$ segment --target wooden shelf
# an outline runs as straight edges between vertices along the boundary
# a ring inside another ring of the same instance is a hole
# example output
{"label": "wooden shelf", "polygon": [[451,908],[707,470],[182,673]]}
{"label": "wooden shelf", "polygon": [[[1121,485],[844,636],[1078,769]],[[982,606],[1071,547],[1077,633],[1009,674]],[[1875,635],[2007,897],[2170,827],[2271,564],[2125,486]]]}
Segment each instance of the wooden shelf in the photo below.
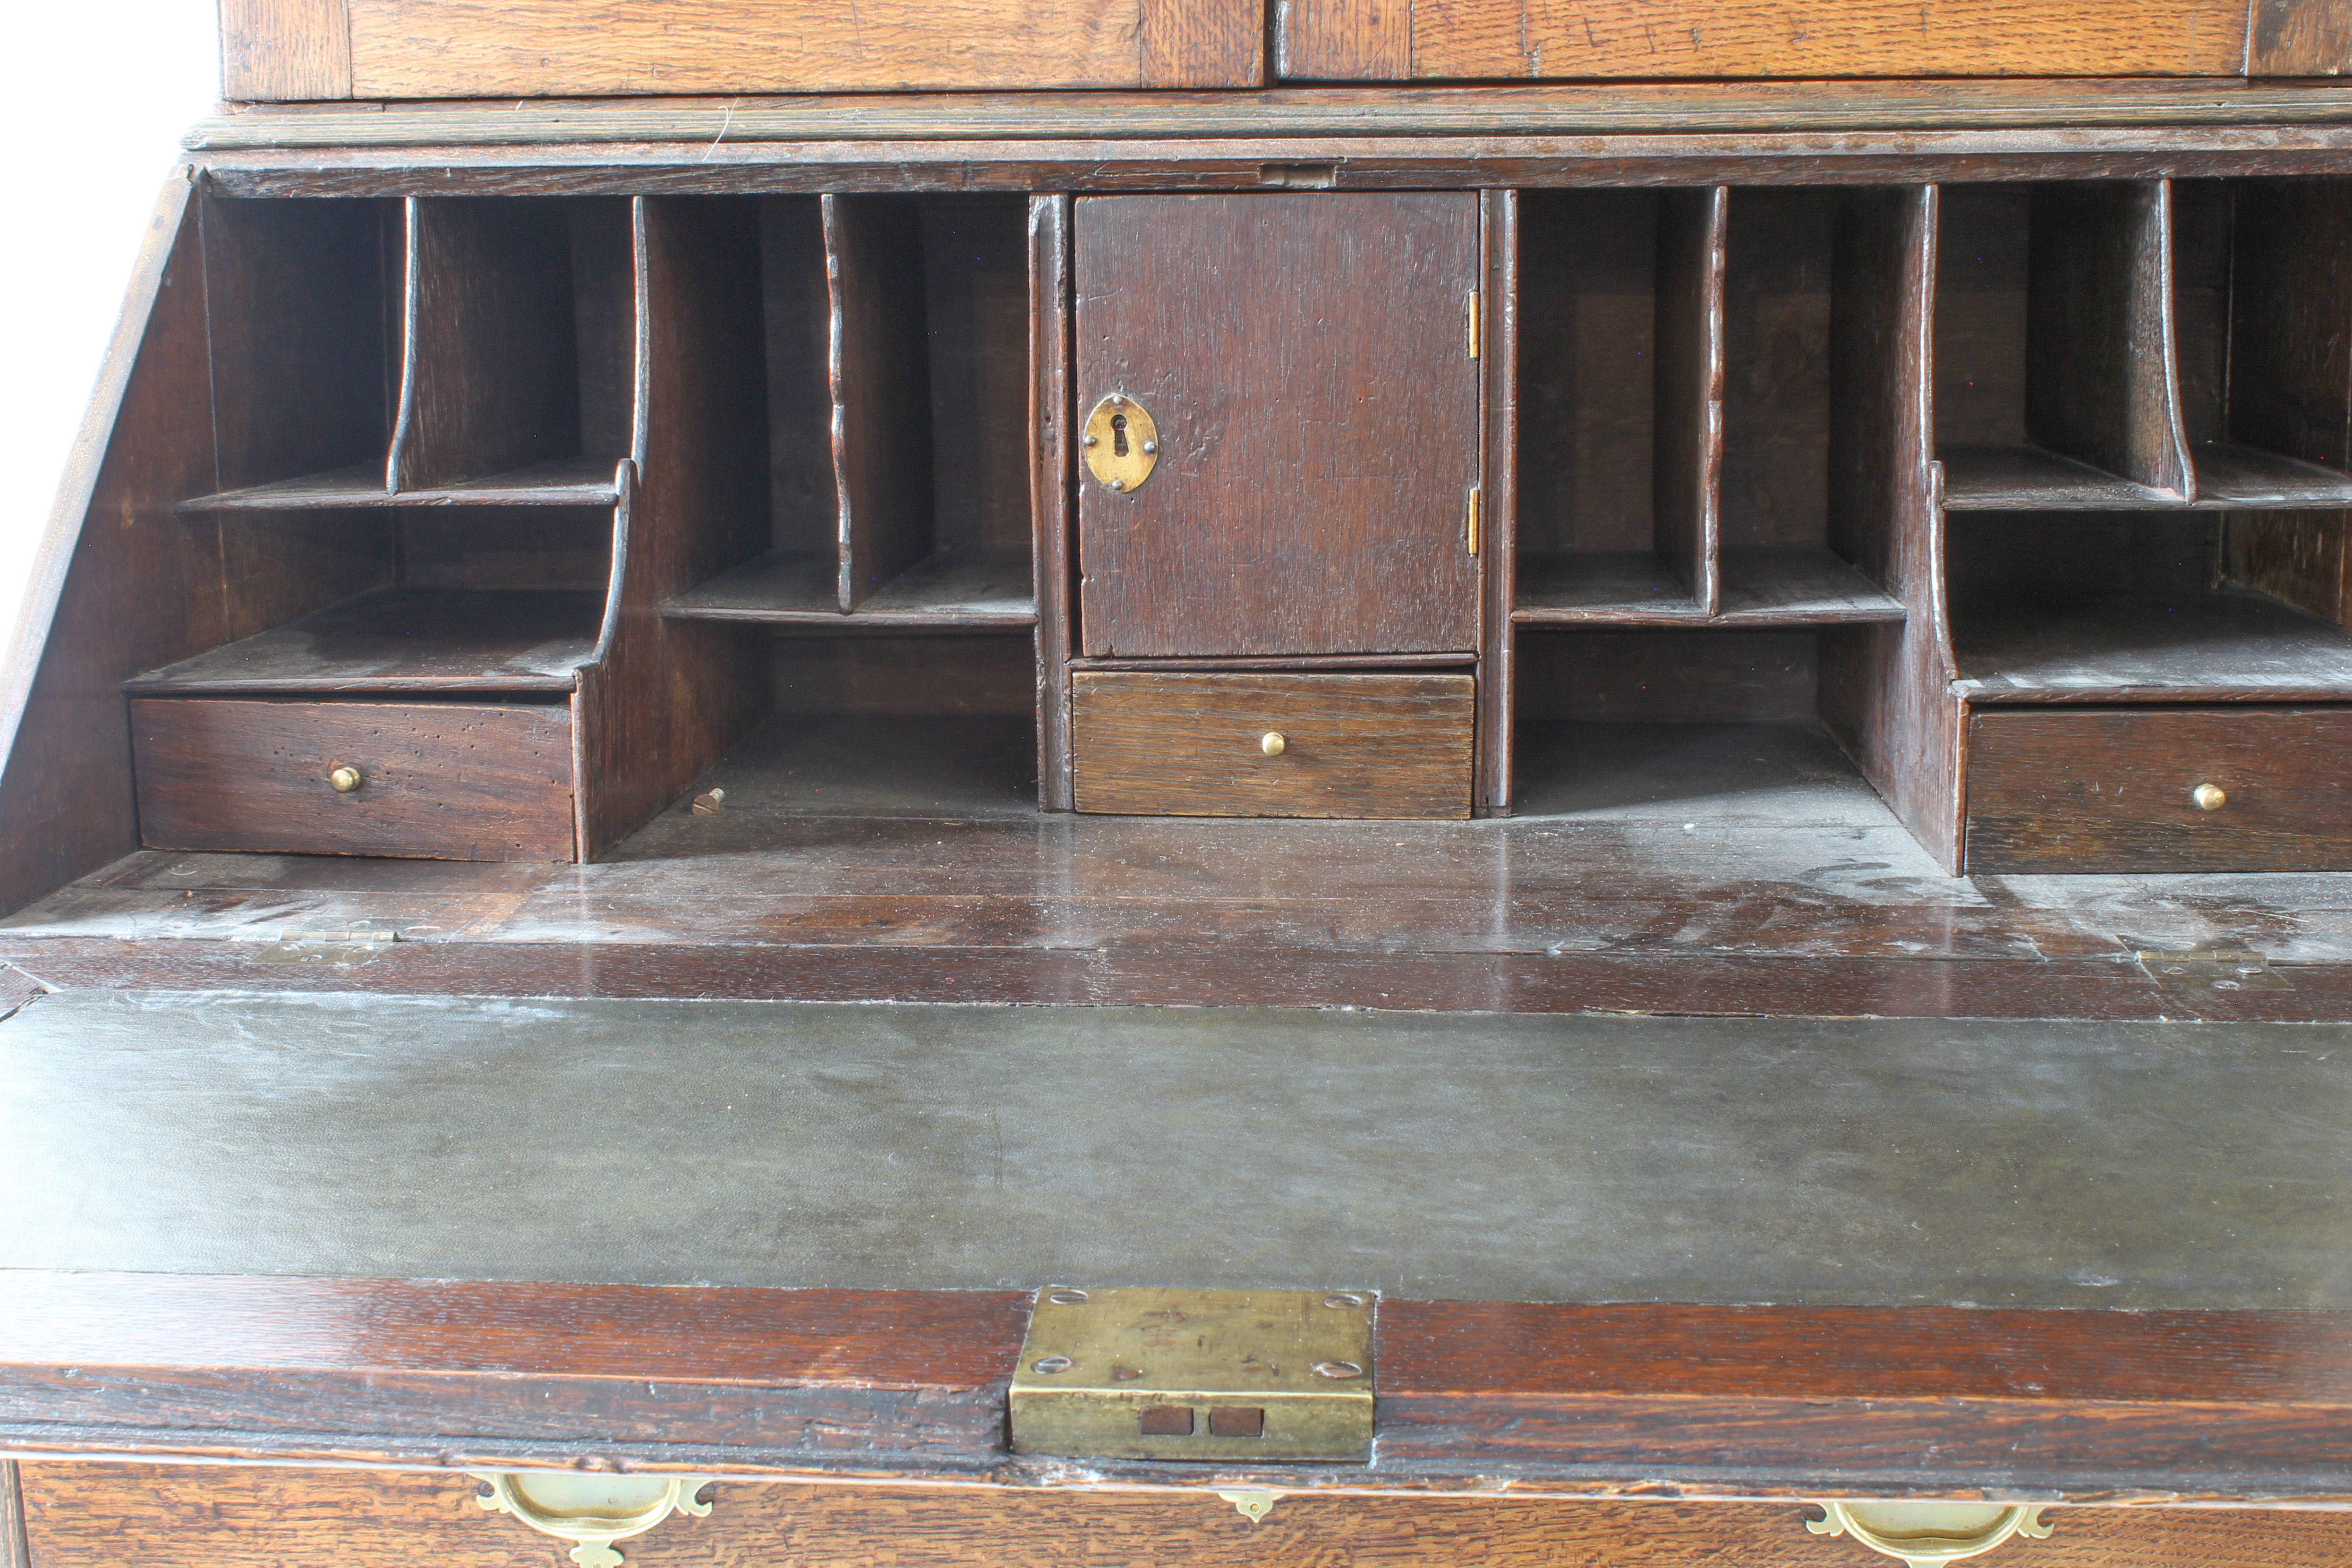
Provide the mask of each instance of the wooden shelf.
{"label": "wooden shelf", "polygon": [[2157,700],[2330,700],[2352,699],[2352,637],[2344,628],[2257,593],[2224,588],[2168,597],[2102,596],[2074,603],[2023,602],[1999,617],[1955,616],[1954,647],[1960,676],[1953,689],[1979,702],[2089,702]]}
{"label": "wooden shelf", "polygon": [[368,464],[180,501],[174,509],[182,513],[335,510],[360,508],[487,506],[566,506],[611,507],[618,502],[614,476],[619,458],[573,458],[536,465],[451,486],[395,492],[386,489],[383,465]]}
{"label": "wooden shelf", "polygon": [[847,627],[1030,626],[1036,622],[1031,566],[1027,556],[1011,553],[936,552],[898,575],[851,614],[838,609],[838,557],[823,552],[772,552],[698,585],[664,605],[662,614],[672,618]]}
{"label": "wooden shelf", "polygon": [[602,593],[394,589],[362,596],[123,682],[126,693],[152,696],[340,692],[569,691],[577,684],[577,669],[593,658],[604,602]]}
{"label": "wooden shelf", "polygon": [[2216,443],[2194,449],[2197,498],[2185,501],[2059,455],[2031,447],[1956,448],[1941,453],[1946,477],[1945,508],[1950,511],[2327,510],[2352,507],[2352,478],[2323,467],[2243,446]]}
{"label": "wooden shelf", "polygon": [[1659,557],[1643,552],[1538,555],[1520,562],[1513,621],[1525,625],[1769,626],[1901,621],[1905,608],[1834,553],[1821,547],[1727,551],[1723,557],[1719,613],[1708,616]]}
{"label": "wooden shelf", "polygon": [[1522,624],[1678,625],[1706,621],[1703,606],[1692,596],[1692,590],[1658,555],[1646,552],[1592,552],[1528,554],[1518,561],[1513,621]]}
{"label": "wooden shelf", "polygon": [[2321,466],[2244,446],[2217,444],[2195,448],[2194,459],[2198,483],[2197,507],[2214,510],[2321,510],[2352,508],[2352,477]]}
{"label": "wooden shelf", "polygon": [[1945,474],[1945,507],[1948,511],[1976,510],[2036,511],[2050,510],[2183,510],[2187,502],[2083,463],[2033,447],[1956,447],[1939,453]]}
{"label": "wooden shelf", "polygon": [[1726,551],[1722,558],[1720,610],[1713,622],[1740,626],[1822,625],[1901,621],[1906,618],[1904,605],[1874,585],[1853,566],[1826,548],[1786,548]]}

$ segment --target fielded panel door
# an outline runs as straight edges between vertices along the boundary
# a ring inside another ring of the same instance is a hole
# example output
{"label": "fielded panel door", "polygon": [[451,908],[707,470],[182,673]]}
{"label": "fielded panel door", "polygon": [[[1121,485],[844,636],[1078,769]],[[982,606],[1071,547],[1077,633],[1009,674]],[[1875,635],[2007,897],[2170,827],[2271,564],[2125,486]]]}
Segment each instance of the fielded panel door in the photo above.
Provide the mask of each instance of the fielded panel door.
{"label": "fielded panel door", "polygon": [[1085,197],[1075,203],[1076,416],[1083,427],[1104,398],[1131,398],[1157,428],[1155,468],[1139,484],[1115,490],[1082,461],[1078,468],[1081,647],[1087,656],[1264,656],[1465,651],[1476,647],[1478,566],[1466,522],[1479,468],[1479,381],[1471,332],[1482,246],[1475,194],[1301,194]]}

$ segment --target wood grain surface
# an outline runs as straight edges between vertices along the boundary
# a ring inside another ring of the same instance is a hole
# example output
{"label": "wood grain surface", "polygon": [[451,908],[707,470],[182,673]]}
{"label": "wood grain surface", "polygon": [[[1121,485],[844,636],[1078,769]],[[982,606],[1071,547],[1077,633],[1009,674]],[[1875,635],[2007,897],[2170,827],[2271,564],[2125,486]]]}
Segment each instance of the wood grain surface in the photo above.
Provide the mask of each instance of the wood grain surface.
{"label": "wood grain surface", "polygon": [[1836,78],[1780,81],[1418,84],[1409,93],[1381,87],[1285,87],[1249,91],[960,92],[955,94],[825,93],[498,103],[408,101],[286,108],[249,105],[195,122],[185,145],[210,153],[261,149],[525,145],[570,143],[677,144],[728,159],[761,143],[1051,139],[1180,140],[1211,137],[1537,137],[1633,132],[1649,134],[1997,131],[2039,128],[2098,138],[2116,129],[2341,125],[2352,112],[2352,90],[2337,84],[2149,79],[1874,80]]}
{"label": "wood grain surface", "polygon": [[[1370,80],[1433,78],[1602,78],[2238,75],[2245,70],[2249,15],[2241,0],[1932,0],[1925,5],[1889,0],[1853,0],[1825,11],[1772,0],[1604,0],[1598,4],[1548,0],[1293,0],[1280,21],[1279,70],[1286,79]],[[2270,24],[2276,59],[2323,58],[2335,40],[2315,5],[2305,0],[2301,12]]]}
{"label": "wood grain surface", "polygon": [[232,101],[334,100],[352,97],[352,63],[347,0],[226,0],[220,9],[222,97]]}
{"label": "wood grain surface", "polygon": [[[1968,864],[1980,870],[2352,870],[2352,787],[2342,761],[2352,742],[2352,709],[2248,708],[2113,710],[2095,713],[1984,709],[1972,715],[1968,784]],[[2220,810],[2200,810],[2190,794],[2208,783],[2222,789],[2229,799]]]}
{"label": "wood grain surface", "polygon": [[1465,310],[1481,280],[1477,196],[1467,192],[1411,195],[1292,195],[1083,198],[1076,203],[1076,385],[1078,417],[1114,392],[1139,400],[1155,419],[1161,450],[1150,480],[1123,494],[1081,475],[1077,510],[1083,651],[1098,656],[1226,656],[1475,650],[1480,574],[1465,542],[1468,494],[1479,479],[1479,363],[1469,357]]}
{"label": "wood grain surface", "polygon": [[[1722,1559],[1755,1568],[1854,1568],[1870,1561],[1852,1542],[1810,1534],[1800,1504],[1286,1496],[1255,1525],[1212,1493],[831,1486],[725,1481],[712,1487],[708,1519],[677,1518],[623,1545],[627,1560],[648,1566],[785,1562],[814,1568],[866,1568],[881,1560],[912,1568],[999,1564],[1011,1557],[1037,1568],[1115,1568],[1177,1560],[1211,1568],[1348,1568],[1354,1564],[1441,1568],[1469,1562],[1529,1568],[1569,1563],[1591,1568],[1674,1568]],[[110,1568],[126,1555],[158,1567],[257,1568],[330,1559],[359,1568],[397,1568],[425,1560],[459,1568],[543,1568],[562,1548],[475,1505],[478,1482],[454,1476],[126,1465],[26,1465],[26,1500],[42,1562],[64,1568]],[[2343,1514],[2274,1510],[2051,1509],[2052,1539],[2022,1546],[2050,1568],[2324,1568],[2352,1547]]]}
{"label": "wood grain surface", "polygon": [[398,247],[402,212],[395,203],[207,201],[202,208],[220,489],[235,489],[369,464],[381,492],[398,365]]}
{"label": "wood grain surface", "polygon": [[2352,73],[2352,15],[2330,0],[2252,0],[2247,71],[2249,77],[2327,77]]}
{"label": "wood grain surface", "polygon": [[[564,708],[454,704],[271,702],[194,699],[139,699],[131,703],[142,840],[157,847],[431,857],[439,858],[568,860],[573,858],[572,726]],[[337,794],[327,776],[343,765],[359,768],[365,783],[351,794]]]}
{"label": "wood grain surface", "polygon": [[947,8],[893,0],[829,0],[782,15],[750,0],[691,0],[651,9],[622,0],[514,5],[484,0],[349,0],[348,85],[342,93],[308,89],[336,85],[323,70],[280,80],[277,96],[427,99],[520,98],[631,94],[1062,88],[1251,87],[1263,78],[1263,21],[1257,6],[1239,0],[1128,0],[1107,10],[1045,0],[1009,5],[967,0]]}
{"label": "wood grain surface", "polygon": [[[1158,674],[1079,670],[1072,674],[1073,792],[1079,811],[1156,815],[1370,817],[1454,817],[1469,816],[1475,679],[1469,674]],[[1286,749],[1270,757],[1260,749],[1264,735],[1282,734]]]}
{"label": "wood grain surface", "polygon": [[12,1460],[0,1460],[0,1568],[31,1568],[30,1552],[25,1531],[24,1504],[19,1467]]}
{"label": "wood grain surface", "polygon": [[184,658],[227,637],[219,592],[191,591],[191,584],[220,583],[219,536],[173,516],[173,500],[217,488],[211,426],[201,230],[191,182],[176,177],[165,184],[142,239],[127,300],[57,502],[37,546],[26,605],[6,645],[0,698],[0,908],[12,909],[131,849],[139,841],[126,719],[117,684],[128,675]]}

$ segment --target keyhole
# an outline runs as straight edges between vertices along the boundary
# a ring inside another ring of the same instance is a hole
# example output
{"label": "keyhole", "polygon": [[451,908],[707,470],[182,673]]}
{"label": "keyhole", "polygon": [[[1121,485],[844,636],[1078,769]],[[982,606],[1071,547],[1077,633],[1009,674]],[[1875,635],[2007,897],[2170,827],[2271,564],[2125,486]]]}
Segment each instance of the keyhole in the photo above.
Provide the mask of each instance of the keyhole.
{"label": "keyhole", "polygon": [[1127,435],[1129,418],[1123,414],[1115,414],[1110,421],[1114,435],[1114,455],[1122,458],[1130,455]]}

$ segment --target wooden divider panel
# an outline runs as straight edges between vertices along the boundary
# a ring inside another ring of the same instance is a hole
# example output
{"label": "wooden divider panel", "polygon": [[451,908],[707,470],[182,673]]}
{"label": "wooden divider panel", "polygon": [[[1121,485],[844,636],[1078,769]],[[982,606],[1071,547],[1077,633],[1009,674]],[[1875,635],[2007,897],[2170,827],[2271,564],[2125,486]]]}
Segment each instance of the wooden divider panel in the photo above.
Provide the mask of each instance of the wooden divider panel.
{"label": "wooden divider panel", "polygon": [[1724,294],[1729,189],[1718,186],[1665,193],[1659,212],[1654,434],[1654,537],[1658,554],[1683,578],[1704,614],[1714,615],[1720,605],[1719,542],[1725,364]]}
{"label": "wooden divider panel", "polygon": [[1515,190],[1484,192],[1482,223],[1486,257],[1483,342],[1486,414],[1482,438],[1482,601],[1474,816],[1508,816],[1513,805],[1514,692],[1517,639],[1511,617],[1516,594],[1517,543],[1519,195]]}
{"label": "wooden divider panel", "polygon": [[827,195],[822,206],[832,315],[830,377],[840,537],[839,606],[847,613],[929,552],[933,541],[932,413],[919,213],[913,197]]}
{"label": "wooden divider panel", "polygon": [[1829,544],[1904,604],[1905,623],[1837,629],[1822,635],[1822,716],[1912,833],[1946,868],[1957,869],[1961,853],[1959,805],[1960,706],[1947,691],[1953,672],[1943,571],[1943,519],[1931,479],[1932,408],[1929,390],[1938,191],[1927,185],[1850,196],[1841,216],[1832,286]]}
{"label": "wooden divider panel", "polygon": [[419,489],[461,482],[574,455],[579,448],[580,404],[569,236],[561,205],[538,199],[409,199],[404,374],[390,470],[391,489]]}
{"label": "wooden divider panel", "polygon": [[2032,439],[2164,494],[2190,500],[2196,490],[2179,403],[2174,343],[2171,183],[2156,181],[2039,187],[2032,203],[2025,418]]}
{"label": "wooden divider panel", "polygon": [[1074,529],[1075,462],[1068,435],[1075,427],[1071,386],[1069,237],[1072,197],[1065,194],[1035,196],[1030,202],[1030,394],[1028,405],[1033,523],[1033,579],[1036,607],[1037,710],[1040,805],[1046,811],[1072,810],[1069,717],[1068,662],[1076,647]]}
{"label": "wooden divider panel", "polygon": [[759,320],[761,281],[759,214],[751,201],[640,197],[634,202],[637,316],[634,494],[626,493],[600,660],[582,676],[579,743],[581,856],[591,859],[642,824],[744,734],[764,708],[765,669],[748,634],[728,626],[663,619],[662,602],[759,548],[767,521],[763,337],[746,324]]}

